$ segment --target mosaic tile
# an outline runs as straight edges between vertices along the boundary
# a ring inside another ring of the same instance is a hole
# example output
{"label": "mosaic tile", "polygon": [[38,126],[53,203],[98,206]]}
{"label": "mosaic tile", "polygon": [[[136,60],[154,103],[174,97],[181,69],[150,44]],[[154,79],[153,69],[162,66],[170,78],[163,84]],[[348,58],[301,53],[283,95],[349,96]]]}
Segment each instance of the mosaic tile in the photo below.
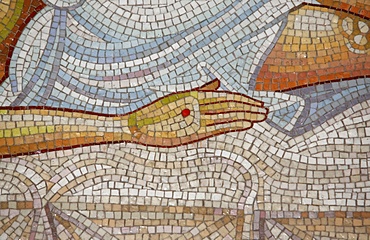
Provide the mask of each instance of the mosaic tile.
{"label": "mosaic tile", "polygon": [[1,6],[0,23],[0,64],[0,82],[3,82],[8,76],[8,67],[10,60],[9,58],[14,50],[14,47],[17,41],[20,36],[22,31],[25,27],[25,24],[29,22],[34,15],[45,6],[42,2],[35,0],[30,1],[3,1]]}
{"label": "mosaic tile", "polygon": [[370,35],[368,31],[370,12],[364,11],[363,15],[358,15],[354,12],[345,12],[341,9],[334,9],[317,6],[307,5],[293,12],[289,15],[287,25],[274,48],[265,63],[256,81],[256,89],[261,90],[284,91],[303,86],[332,81],[340,79],[352,79],[369,75],[369,60],[368,53],[370,41],[367,39]]}
{"label": "mosaic tile", "polygon": [[0,239],[244,239],[370,239],[370,81],[369,76],[370,20],[370,3],[366,0],[242,0],[180,1],[170,0],[130,1],[7,0],[0,3]]}

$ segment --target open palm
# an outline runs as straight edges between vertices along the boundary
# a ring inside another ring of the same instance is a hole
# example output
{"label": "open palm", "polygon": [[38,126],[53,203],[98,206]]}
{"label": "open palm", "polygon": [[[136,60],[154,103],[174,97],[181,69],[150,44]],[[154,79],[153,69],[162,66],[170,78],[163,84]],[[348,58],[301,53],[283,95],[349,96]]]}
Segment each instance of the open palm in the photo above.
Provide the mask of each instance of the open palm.
{"label": "open palm", "polygon": [[268,109],[264,107],[264,103],[241,94],[224,91],[217,91],[220,85],[219,80],[215,80],[201,87],[183,92],[179,92],[168,95],[156,101],[149,105],[130,114],[128,124],[134,141],[140,143],[147,145],[168,147],[191,143],[210,137],[228,132],[245,130],[251,128],[255,122],[259,122],[264,121],[267,117]]}

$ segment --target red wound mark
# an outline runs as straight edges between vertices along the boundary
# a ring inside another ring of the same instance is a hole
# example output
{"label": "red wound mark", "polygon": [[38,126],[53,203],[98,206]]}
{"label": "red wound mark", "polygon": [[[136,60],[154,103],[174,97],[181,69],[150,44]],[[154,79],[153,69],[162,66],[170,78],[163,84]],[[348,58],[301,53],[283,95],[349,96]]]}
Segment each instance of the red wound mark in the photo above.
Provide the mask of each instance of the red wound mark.
{"label": "red wound mark", "polygon": [[183,117],[186,117],[190,115],[190,110],[186,108],[187,109],[183,109],[181,113]]}

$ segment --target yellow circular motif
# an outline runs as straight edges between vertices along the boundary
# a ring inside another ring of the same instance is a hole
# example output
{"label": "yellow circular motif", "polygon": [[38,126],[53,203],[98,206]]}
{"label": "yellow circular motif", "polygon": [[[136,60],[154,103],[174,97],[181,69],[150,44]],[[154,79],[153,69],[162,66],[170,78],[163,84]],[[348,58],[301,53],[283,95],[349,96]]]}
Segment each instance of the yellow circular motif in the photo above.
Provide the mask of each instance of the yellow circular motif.
{"label": "yellow circular motif", "polygon": [[341,12],[337,11],[336,14],[339,18],[338,23],[338,27],[340,32],[344,37],[348,47],[354,49],[349,50],[354,50],[358,53],[363,53],[367,52],[370,48],[370,21],[349,13]]}

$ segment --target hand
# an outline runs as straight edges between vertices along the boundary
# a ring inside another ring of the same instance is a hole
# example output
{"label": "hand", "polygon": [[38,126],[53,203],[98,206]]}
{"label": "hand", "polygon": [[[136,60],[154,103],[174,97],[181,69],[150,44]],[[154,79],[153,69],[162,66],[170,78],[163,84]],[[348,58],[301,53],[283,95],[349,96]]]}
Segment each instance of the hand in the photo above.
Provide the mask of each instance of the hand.
{"label": "hand", "polygon": [[267,117],[268,109],[264,107],[262,102],[241,94],[224,91],[215,91],[220,87],[220,83],[217,79],[199,88],[188,91],[170,94],[134,112],[129,115],[128,126],[133,136],[132,140],[138,143],[151,146],[172,147],[192,143],[210,137],[230,132],[247,130],[252,127],[254,123],[264,121]]}
{"label": "hand", "polygon": [[[263,121],[267,118],[268,109],[263,106],[263,102],[258,101],[241,94],[223,91],[217,91],[220,82],[216,80],[204,86],[188,91],[170,94],[134,112],[124,115],[104,116],[94,113],[83,113],[67,109],[43,108],[36,107],[0,108],[0,158],[26,154],[31,154],[90,145],[125,142],[132,142],[145,145],[164,147],[173,147],[198,141],[210,137],[229,132],[246,130],[252,127],[253,123]],[[54,116],[63,117],[63,121],[54,122],[45,116]],[[24,115],[28,115],[32,119],[41,119],[36,122],[22,120]],[[98,121],[100,126],[95,126]]]}

